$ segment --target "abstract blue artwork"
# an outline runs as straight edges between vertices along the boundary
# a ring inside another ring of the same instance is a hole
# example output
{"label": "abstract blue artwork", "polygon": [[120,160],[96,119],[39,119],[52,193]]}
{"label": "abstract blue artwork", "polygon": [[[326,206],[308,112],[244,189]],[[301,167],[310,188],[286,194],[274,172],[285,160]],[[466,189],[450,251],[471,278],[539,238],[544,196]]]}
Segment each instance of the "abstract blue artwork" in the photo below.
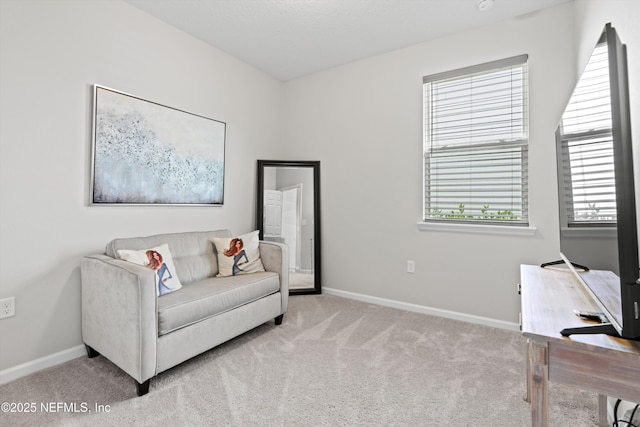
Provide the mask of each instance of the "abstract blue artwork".
{"label": "abstract blue artwork", "polygon": [[189,205],[222,205],[224,193],[224,175],[226,124],[222,122],[155,103],[98,85],[94,85],[94,108],[92,188],[92,204],[118,204]]}

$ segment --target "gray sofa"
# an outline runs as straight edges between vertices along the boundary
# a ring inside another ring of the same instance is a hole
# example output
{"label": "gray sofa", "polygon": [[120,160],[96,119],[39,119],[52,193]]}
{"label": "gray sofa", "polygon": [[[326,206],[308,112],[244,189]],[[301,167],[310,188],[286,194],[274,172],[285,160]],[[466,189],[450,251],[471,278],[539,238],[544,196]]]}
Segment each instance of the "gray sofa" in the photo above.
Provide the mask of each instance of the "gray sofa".
{"label": "gray sofa", "polygon": [[[228,230],[174,233],[145,237],[116,239],[107,244],[105,254],[85,256],[81,265],[82,297],[82,336],[90,358],[101,354],[136,380],[138,396],[146,394],[152,377],[182,362],[273,319],[280,325],[288,303],[288,255],[286,246],[278,243],[259,241],[260,257],[266,271],[227,277],[216,277],[218,270],[217,255],[212,239],[216,237],[232,237]],[[165,244],[169,245],[177,275],[183,286],[180,290],[157,297],[155,272],[147,267],[118,259],[118,249],[141,250]]]}

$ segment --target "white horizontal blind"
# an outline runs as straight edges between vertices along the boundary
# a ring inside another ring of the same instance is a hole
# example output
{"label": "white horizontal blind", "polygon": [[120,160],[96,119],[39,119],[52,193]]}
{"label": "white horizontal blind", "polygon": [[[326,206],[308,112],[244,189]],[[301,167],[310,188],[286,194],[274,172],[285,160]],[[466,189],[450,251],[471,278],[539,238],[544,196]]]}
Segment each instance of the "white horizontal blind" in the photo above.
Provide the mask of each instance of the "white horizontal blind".
{"label": "white horizontal blind", "polygon": [[559,129],[562,161],[562,174],[567,226],[614,226],[616,221],[615,180],[613,158],[612,125],[607,45],[603,43],[596,46],[592,55],[563,115]]}
{"label": "white horizontal blind", "polygon": [[528,225],[527,177],[528,173],[528,90],[527,55],[515,57],[450,72],[424,77],[424,178],[424,221],[445,221],[523,225]]}

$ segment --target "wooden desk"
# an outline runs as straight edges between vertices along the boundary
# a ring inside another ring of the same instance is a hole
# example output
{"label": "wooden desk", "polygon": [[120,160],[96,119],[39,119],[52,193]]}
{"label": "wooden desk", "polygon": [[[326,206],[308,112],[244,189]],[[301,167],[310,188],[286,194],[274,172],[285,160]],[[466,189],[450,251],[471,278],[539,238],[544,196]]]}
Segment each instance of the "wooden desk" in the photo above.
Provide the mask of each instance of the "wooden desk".
{"label": "wooden desk", "polygon": [[640,402],[640,342],[611,337],[603,334],[562,337],[559,332],[564,328],[584,326],[591,323],[581,319],[573,313],[574,309],[598,311],[597,307],[570,271],[560,268],[521,265],[521,325],[523,334],[528,338],[527,399],[531,404],[532,427],[545,427],[549,425],[548,414],[548,382],[552,381],[599,393],[599,422],[602,427],[607,426],[607,395],[633,402]]}

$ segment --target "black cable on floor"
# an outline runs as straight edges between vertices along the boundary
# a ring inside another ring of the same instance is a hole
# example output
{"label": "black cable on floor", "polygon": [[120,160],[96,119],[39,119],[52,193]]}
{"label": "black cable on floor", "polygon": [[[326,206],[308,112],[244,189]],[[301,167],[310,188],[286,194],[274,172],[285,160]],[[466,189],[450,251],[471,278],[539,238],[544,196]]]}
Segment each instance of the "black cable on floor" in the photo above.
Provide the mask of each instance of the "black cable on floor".
{"label": "black cable on floor", "polygon": [[640,404],[636,404],[630,416],[628,424],[632,427],[639,427],[634,424],[633,423],[634,416],[640,405]]}
{"label": "black cable on floor", "polygon": [[619,422],[626,423],[628,427],[640,427],[632,422],[633,421],[635,414],[639,408],[640,404],[636,404],[630,416],[628,421],[626,420],[618,420],[618,409],[621,402],[619,398],[614,405],[614,411],[613,416],[614,420],[612,426],[613,427],[620,427]]}

